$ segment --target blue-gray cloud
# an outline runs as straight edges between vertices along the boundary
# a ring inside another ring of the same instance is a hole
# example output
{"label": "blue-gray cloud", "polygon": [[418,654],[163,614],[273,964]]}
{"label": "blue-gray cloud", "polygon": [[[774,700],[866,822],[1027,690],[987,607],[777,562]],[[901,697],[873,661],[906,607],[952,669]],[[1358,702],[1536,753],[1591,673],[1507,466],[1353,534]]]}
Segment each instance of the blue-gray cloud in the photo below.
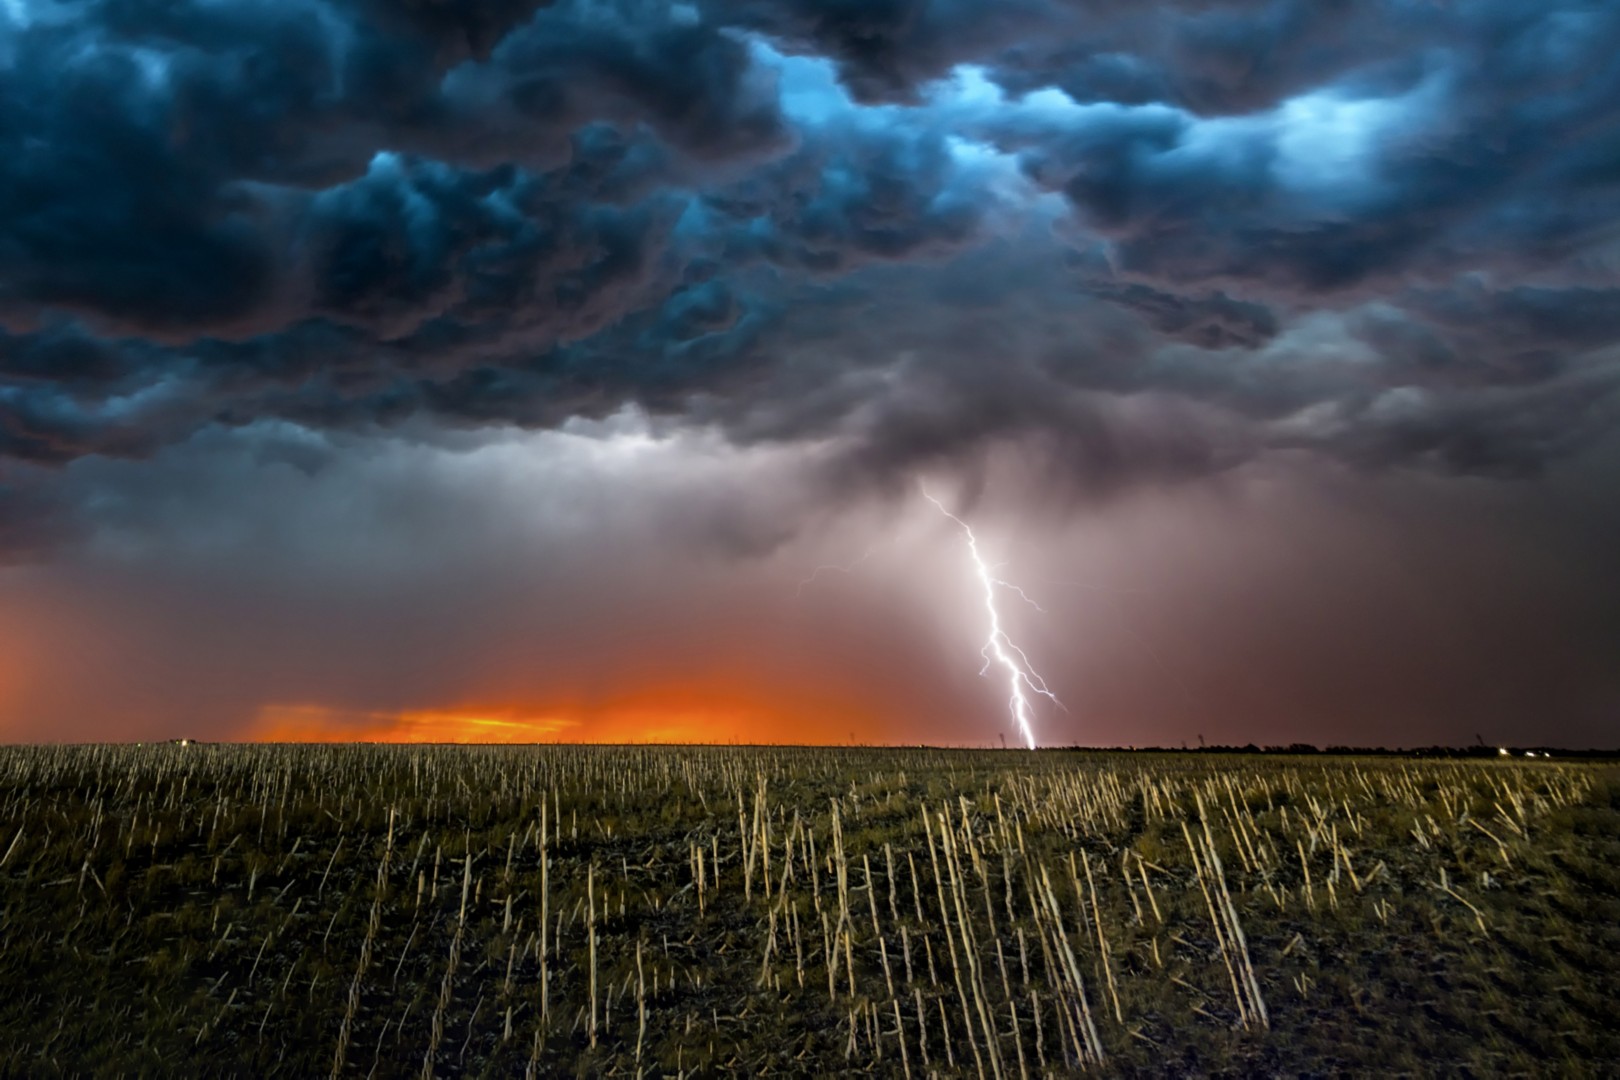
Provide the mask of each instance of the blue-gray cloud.
{"label": "blue-gray cloud", "polygon": [[921,465],[969,461],[993,443],[1024,439],[1090,490],[1217,472],[1267,447],[1308,448],[1363,464],[1522,473],[1589,443],[1616,421],[1620,294],[1620,15],[1599,3],[1327,4],[1288,0],[1081,5],[1052,0],[710,0],[674,5],[638,0],[226,3],[87,0],[17,5],[0,43],[0,460],[13,476],[2,510],[13,521],[50,518],[52,469],[88,456],[143,457],[209,429],[280,419],[322,429],[384,428],[420,417],[448,427],[549,426],[636,406],[666,422],[716,425],[736,441],[836,440],[846,451],[836,474],[887,481]]}

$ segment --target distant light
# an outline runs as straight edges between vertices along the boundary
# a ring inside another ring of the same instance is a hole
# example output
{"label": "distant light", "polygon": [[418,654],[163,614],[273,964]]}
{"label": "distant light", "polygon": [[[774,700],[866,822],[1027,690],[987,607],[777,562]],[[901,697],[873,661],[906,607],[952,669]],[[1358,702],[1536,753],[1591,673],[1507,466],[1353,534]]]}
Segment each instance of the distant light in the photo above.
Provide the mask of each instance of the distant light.
{"label": "distant light", "polygon": [[1509,751],[1505,748],[1499,748],[1499,756],[1509,756]]}
{"label": "distant light", "polygon": [[1534,752],[1526,751],[1524,756],[1532,758],[1536,756]]}

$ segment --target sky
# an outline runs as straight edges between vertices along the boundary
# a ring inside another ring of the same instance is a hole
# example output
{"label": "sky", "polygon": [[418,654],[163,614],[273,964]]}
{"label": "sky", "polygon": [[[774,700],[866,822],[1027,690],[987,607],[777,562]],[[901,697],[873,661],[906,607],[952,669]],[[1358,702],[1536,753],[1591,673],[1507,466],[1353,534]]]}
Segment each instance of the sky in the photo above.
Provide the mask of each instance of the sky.
{"label": "sky", "polygon": [[1620,7],[1576,0],[1092,0],[465,0],[0,0],[0,741],[259,739],[1018,744],[1004,670],[983,658],[989,618],[965,527],[986,561],[1000,626],[1056,700],[1029,693],[1039,745],[1620,743]]}

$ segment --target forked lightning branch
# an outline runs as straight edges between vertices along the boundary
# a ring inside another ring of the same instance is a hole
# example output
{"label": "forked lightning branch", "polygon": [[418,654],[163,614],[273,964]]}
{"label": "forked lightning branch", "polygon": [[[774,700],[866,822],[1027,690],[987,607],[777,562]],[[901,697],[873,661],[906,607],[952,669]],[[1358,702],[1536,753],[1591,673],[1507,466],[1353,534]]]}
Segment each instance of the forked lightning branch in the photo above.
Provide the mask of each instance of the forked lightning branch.
{"label": "forked lightning branch", "polygon": [[1009,710],[1027,747],[1034,750],[1037,746],[1030,693],[1042,695],[1063,709],[1062,703],[1035,670],[1024,651],[1012,641],[1003,627],[997,603],[997,588],[1002,587],[1017,592],[1021,598],[1039,608],[1020,587],[995,577],[993,566],[984,559],[972,528],[924,488],[922,493],[941,513],[959,526],[965,535],[975,575],[982,589],[988,623],[988,636],[981,650],[985,663],[980,673],[985,675],[993,665],[1005,672],[1010,687]]}

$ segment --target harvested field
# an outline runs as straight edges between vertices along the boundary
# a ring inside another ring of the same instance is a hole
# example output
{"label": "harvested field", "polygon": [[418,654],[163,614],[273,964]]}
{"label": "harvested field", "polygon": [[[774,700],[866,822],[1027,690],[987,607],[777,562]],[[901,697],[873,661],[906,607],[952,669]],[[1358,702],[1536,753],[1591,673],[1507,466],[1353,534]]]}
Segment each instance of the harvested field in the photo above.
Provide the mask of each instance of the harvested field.
{"label": "harvested field", "polygon": [[793,1075],[989,1076],[1342,1073],[1603,1074],[1620,1067],[1620,770],[1602,764],[909,749],[348,747],[168,745],[0,750],[1,1070],[8,1075],[209,1073],[260,1076]]}

